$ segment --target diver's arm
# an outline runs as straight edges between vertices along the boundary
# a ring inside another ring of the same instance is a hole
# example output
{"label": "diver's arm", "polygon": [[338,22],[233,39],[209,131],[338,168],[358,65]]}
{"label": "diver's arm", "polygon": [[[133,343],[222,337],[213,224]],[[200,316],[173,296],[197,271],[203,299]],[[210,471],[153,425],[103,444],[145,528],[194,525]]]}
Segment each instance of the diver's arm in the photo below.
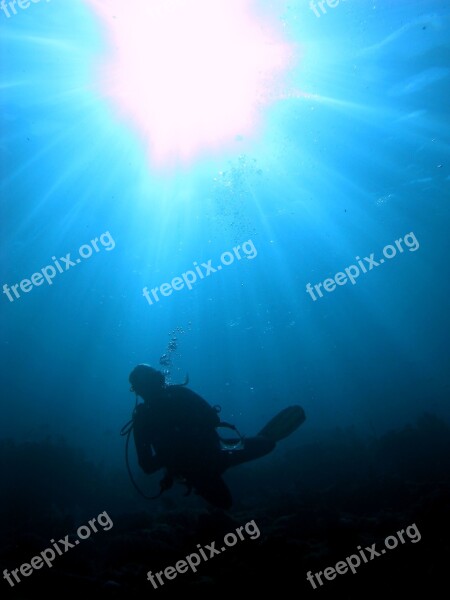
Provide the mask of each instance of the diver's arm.
{"label": "diver's arm", "polygon": [[145,473],[151,474],[162,468],[163,466],[153,450],[151,441],[149,438],[148,431],[146,425],[146,420],[142,410],[138,410],[134,419],[134,437],[139,466],[140,466]]}

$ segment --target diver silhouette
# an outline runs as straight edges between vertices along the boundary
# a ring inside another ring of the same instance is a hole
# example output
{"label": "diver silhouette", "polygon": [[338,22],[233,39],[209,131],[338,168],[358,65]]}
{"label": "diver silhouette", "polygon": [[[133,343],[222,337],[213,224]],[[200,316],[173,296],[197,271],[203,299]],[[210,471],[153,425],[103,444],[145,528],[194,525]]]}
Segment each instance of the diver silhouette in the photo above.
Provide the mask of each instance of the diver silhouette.
{"label": "diver silhouette", "polygon": [[[129,377],[131,389],[136,395],[136,405],[130,427],[123,433],[129,433],[133,430],[139,465],[145,473],[150,474],[164,468],[166,473],[160,484],[161,488],[160,494],[171,487],[175,479],[187,485],[188,493],[192,490],[216,507],[227,509],[232,506],[232,496],[221,476],[229,468],[258,458],[268,454],[275,448],[276,442],[295,431],[306,420],[302,407],[290,406],[277,415],[254,437],[242,438],[234,426],[220,421],[218,414],[219,408],[210,406],[202,397],[186,387],[187,383],[180,385],[166,385],[164,374],[148,365],[140,364],[134,368]],[[225,441],[216,430],[223,426],[235,431],[237,437]],[[143,399],[144,403],[138,403],[138,396]]]}

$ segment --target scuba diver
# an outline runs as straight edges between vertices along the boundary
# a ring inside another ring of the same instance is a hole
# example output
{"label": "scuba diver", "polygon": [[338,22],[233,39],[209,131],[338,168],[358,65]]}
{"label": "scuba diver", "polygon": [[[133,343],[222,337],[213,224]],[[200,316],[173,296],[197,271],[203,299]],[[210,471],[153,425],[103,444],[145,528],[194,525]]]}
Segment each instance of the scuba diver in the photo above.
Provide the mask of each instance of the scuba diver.
{"label": "scuba diver", "polygon": [[[127,465],[132,482],[142,495],[132,477],[128,461],[128,441],[133,430],[139,465],[145,473],[150,474],[164,468],[166,473],[160,483],[160,492],[155,498],[171,487],[175,479],[185,484],[188,494],[192,490],[216,507],[227,509],[232,506],[232,496],[222,477],[223,473],[231,467],[259,458],[271,452],[278,441],[288,436],[304,422],[305,416],[303,409],[298,406],[288,407],[275,416],[255,437],[243,438],[234,426],[221,421],[218,415],[220,408],[211,406],[200,396],[186,387],[187,383],[179,385],[167,385],[163,373],[144,363],[134,368],[129,377],[132,392],[136,393],[136,404],[131,422],[122,429],[122,435],[127,435]],[[217,428],[227,428],[233,430],[236,437],[232,439],[224,439],[217,433]],[[138,403],[138,396],[143,399],[144,403]]]}

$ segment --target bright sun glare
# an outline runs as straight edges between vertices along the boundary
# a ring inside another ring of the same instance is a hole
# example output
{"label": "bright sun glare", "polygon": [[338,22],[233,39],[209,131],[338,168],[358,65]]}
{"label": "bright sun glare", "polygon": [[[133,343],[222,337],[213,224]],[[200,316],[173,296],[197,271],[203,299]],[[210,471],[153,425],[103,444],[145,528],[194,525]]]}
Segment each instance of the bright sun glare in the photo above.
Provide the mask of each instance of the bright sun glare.
{"label": "bright sun glare", "polygon": [[111,97],[124,116],[132,120],[146,140],[152,162],[161,165],[176,161],[189,162],[198,156],[227,146],[238,136],[249,136],[255,131],[262,107],[281,96],[278,86],[279,78],[287,68],[291,54],[290,48],[274,30],[273,25],[256,13],[253,0],[133,0],[132,4],[117,0],[87,0],[106,23],[111,42],[111,53],[102,66],[101,82],[102,92]]}

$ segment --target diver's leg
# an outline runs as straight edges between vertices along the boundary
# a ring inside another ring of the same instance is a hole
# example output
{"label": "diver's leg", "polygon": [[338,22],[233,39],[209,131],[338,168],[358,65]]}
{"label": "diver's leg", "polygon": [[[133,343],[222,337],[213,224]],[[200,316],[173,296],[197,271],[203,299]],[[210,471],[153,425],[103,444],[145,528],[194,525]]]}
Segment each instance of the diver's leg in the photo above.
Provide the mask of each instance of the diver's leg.
{"label": "diver's leg", "polygon": [[262,457],[269,453],[275,448],[276,444],[275,442],[262,436],[257,436],[244,439],[244,447],[240,450],[223,450],[223,455],[222,459],[223,463],[223,470]]}

